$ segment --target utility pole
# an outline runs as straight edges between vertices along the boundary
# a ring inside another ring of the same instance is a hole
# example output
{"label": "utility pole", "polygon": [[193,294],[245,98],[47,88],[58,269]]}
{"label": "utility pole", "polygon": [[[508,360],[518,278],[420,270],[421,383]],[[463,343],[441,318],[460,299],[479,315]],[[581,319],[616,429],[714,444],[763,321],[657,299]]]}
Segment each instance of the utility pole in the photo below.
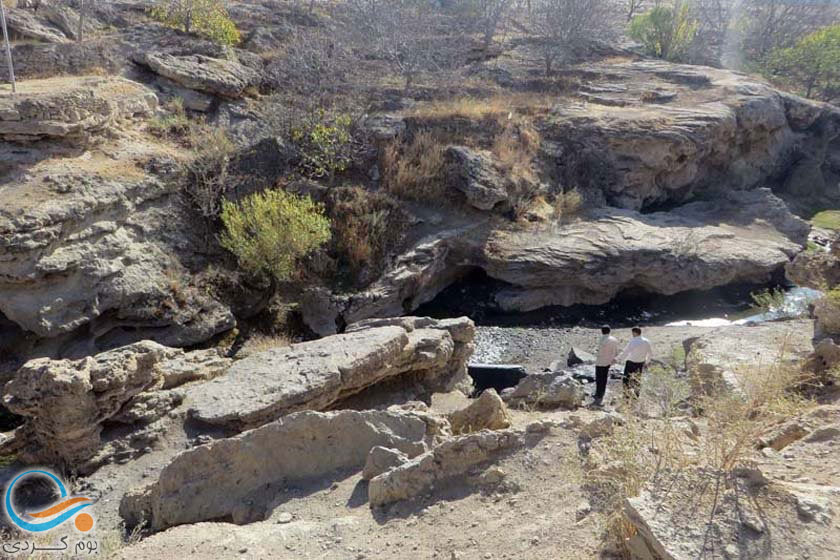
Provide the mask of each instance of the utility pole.
{"label": "utility pole", "polygon": [[5,8],[3,4],[3,0],[0,0],[0,24],[2,28],[3,35],[8,66],[9,76],[13,95],[16,91],[16,86],[13,65],[10,44],[8,32],[6,23]]}

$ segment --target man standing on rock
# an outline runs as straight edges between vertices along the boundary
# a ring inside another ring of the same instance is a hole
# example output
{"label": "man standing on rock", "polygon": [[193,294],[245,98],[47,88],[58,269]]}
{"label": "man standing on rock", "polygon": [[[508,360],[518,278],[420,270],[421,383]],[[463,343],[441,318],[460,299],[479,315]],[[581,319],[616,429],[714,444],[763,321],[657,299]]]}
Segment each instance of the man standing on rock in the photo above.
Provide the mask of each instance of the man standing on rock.
{"label": "man standing on rock", "polygon": [[641,380],[641,376],[647,361],[652,357],[652,348],[648,339],[642,336],[642,330],[639,326],[632,329],[633,337],[618,357],[616,361],[626,360],[623,379],[625,394],[629,396],[631,390],[636,397],[640,396]]}
{"label": "man standing on rock", "polygon": [[609,375],[610,366],[614,363],[619,350],[618,341],[616,338],[610,335],[611,329],[607,324],[601,327],[602,336],[599,343],[595,366],[596,380],[596,391],[594,397],[593,405],[597,406],[601,406],[605,393]]}

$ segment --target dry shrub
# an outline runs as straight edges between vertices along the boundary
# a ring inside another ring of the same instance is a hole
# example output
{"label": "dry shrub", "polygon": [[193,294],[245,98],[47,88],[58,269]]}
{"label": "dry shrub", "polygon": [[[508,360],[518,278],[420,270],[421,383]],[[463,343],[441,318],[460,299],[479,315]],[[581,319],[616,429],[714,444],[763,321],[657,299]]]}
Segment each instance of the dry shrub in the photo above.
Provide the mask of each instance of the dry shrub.
{"label": "dry shrub", "polygon": [[403,142],[400,137],[385,148],[382,157],[382,164],[384,184],[387,191],[396,196],[407,199],[433,201],[442,199],[446,191],[445,176],[445,143],[431,130],[422,130],[415,133],[409,142]]}
{"label": "dry shrub", "polygon": [[563,191],[556,194],[554,203],[555,215],[561,220],[568,220],[573,218],[580,213],[583,206],[583,198],[578,189],[574,188],[567,191]]}
{"label": "dry shrub", "polygon": [[507,172],[513,180],[535,180],[532,166],[534,158],[540,146],[540,138],[538,132],[528,123],[508,120],[504,125],[500,133],[494,137],[491,150],[501,168]]}
{"label": "dry shrub", "polygon": [[186,166],[187,176],[185,186],[185,192],[194,205],[205,218],[214,219],[220,214],[223,197],[230,186],[229,163],[235,147],[223,128],[192,127],[190,133],[189,143],[194,148],[194,157]]}
{"label": "dry shrub", "polygon": [[636,530],[623,513],[623,505],[626,498],[637,496],[644,487],[665,473],[673,474],[699,468],[722,477],[729,477],[738,467],[750,466],[760,436],[772,425],[803,412],[812,404],[796,391],[801,385],[801,370],[785,359],[787,345],[783,344],[775,361],[768,365],[759,364],[738,372],[739,386],[737,390],[722,388],[713,394],[700,397],[697,419],[672,415],[680,401],[685,401],[689,389],[686,381],[664,371],[645,373],[641,405],[652,404],[660,409],[662,417],[643,422],[633,406],[625,406],[625,424],[616,428],[613,433],[594,442],[590,455],[598,458],[590,469],[589,485],[596,507],[605,513],[604,531],[608,545],[626,557],[630,557],[627,545]]}
{"label": "dry shrub", "polygon": [[396,201],[385,193],[370,192],[358,187],[331,189],[326,201],[327,212],[331,220],[333,235],[333,252],[337,261],[337,270],[346,277],[339,279],[352,286],[365,285],[378,276],[384,268],[389,254],[400,246],[403,238],[407,217]]}
{"label": "dry shrub", "polygon": [[239,352],[252,354],[261,352],[275,348],[288,346],[292,344],[292,338],[285,333],[267,334],[258,333],[250,336],[243,345]]}
{"label": "dry shrub", "polygon": [[788,345],[785,341],[774,363],[767,366],[758,365],[738,371],[739,386],[737,391],[723,391],[703,397],[700,402],[703,417],[707,419],[708,427],[706,436],[703,440],[703,456],[708,466],[728,473],[749,459],[761,434],[771,425],[801,413],[813,404],[798,391],[802,386],[803,374],[799,366],[790,364],[786,357]]}

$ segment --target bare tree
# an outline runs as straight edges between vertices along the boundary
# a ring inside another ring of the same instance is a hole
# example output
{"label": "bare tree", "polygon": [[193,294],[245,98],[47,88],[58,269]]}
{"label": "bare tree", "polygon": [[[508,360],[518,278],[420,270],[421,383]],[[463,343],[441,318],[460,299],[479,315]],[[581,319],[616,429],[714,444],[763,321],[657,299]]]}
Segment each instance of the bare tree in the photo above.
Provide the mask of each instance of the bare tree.
{"label": "bare tree", "polygon": [[644,6],[647,0],[625,0],[625,9],[627,22],[628,21],[632,20],[635,15],[637,15]]}
{"label": "bare tree", "polygon": [[480,27],[483,37],[483,46],[485,50],[490,47],[501,23],[503,19],[513,4],[513,0],[477,0],[478,15]]}
{"label": "bare tree", "polygon": [[534,0],[528,24],[530,33],[535,36],[544,67],[545,74],[550,76],[557,60],[569,55],[574,47],[584,44],[595,38],[604,38],[611,30],[611,5],[609,0]]}
{"label": "bare tree", "polygon": [[741,5],[741,14],[745,29],[742,36],[741,45],[745,55],[752,60],[762,61],[775,49],[793,46],[800,37],[821,27],[837,21],[840,16],[840,5],[829,0],[815,0],[807,2],[794,2],[790,0],[742,0]]}
{"label": "bare tree", "polygon": [[354,33],[357,45],[364,50],[369,50],[376,57],[386,61],[398,75],[404,79],[406,90],[410,87],[415,79],[422,71],[434,68],[437,64],[433,41],[433,29],[436,15],[430,0],[348,0],[347,7],[350,28]]}

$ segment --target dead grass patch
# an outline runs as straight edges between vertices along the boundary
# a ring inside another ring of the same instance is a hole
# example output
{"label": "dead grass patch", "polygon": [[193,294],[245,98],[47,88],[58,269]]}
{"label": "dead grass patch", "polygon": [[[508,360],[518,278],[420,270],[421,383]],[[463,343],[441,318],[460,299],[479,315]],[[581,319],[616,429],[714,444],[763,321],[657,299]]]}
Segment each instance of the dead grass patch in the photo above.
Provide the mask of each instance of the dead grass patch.
{"label": "dead grass patch", "polygon": [[414,134],[410,141],[404,142],[398,139],[385,147],[382,156],[382,164],[384,184],[387,191],[396,196],[412,200],[433,201],[443,199],[446,191],[445,176],[445,155],[446,143],[432,130],[421,130]]}
{"label": "dead grass patch", "polygon": [[557,103],[557,96],[544,93],[532,92],[506,92],[483,98],[465,96],[446,100],[438,100],[418,105],[409,111],[407,115],[422,119],[446,119],[456,117],[478,120],[486,117],[499,115],[506,116],[518,113],[529,114],[550,110]]}
{"label": "dead grass patch", "polygon": [[801,387],[802,371],[786,360],[787,345],[783,344],[775,361],[770,364],[758,364],[738,372],[740,384],[736,391],[722,386],[712,394],[694,397],[697,417],[678,416],[678,405],[689,400],[690,386],[685,378],[679,378],[667,371],[651,372],[644,377],[642,404],[648,404],[659,410],[661,417],[644,421],[637,411],[639,407],[626,405],[624,413],[625,424],[616,428],[612,434],[594,441],[588,460],[591,464],[589,468],[588,487],[599,510],[605,514],[603,529],[607,546],[625,557],[630,558],[628,543],[636,530],[623,513],[623,505],[626,499],[637,495],[649,483],[666,472],[673,475],[697,469],[725,478],[731,476],[739,468],[751,466],[759,437],[772,425],[803,412],[814,404],[796,390]]}

